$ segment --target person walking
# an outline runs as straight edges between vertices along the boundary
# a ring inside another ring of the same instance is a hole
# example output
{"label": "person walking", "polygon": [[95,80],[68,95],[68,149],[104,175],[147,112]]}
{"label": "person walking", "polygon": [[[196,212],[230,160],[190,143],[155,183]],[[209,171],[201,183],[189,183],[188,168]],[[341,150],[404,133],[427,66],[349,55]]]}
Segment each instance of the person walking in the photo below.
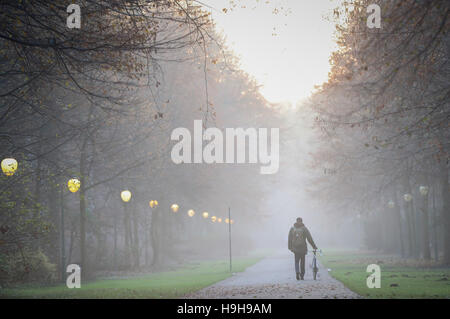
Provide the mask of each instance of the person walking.
{"label": "person walking", "polygon": [[[315,244],[309,231],[303,223],[302,218],[296,218],[296,222],[289,232],[288,239],[288,249],[294,253],[296,280],[304,280],[305,268],[305,261],[307,250],[307,240],[314,250],[317,250],[317,246]],[[300,267],[298,266],[300,262]]]}

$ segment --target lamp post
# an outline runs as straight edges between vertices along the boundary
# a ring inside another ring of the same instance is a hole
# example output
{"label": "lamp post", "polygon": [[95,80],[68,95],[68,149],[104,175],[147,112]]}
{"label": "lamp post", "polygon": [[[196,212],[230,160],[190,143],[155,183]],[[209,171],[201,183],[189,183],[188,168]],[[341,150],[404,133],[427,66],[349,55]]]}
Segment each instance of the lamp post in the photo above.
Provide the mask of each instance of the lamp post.
{"label": "lamp post", "polygon": [[[206,222],[203,222],[201,227],[202,229],[202,236],[205,238],[207,238],[208,232],[208,226]],[[207,220],[209,216],[209,213],[206,211],[205,210],[202,214],[203,219]]]}
{"label": "lamp post", "polygon": [[408,230],[409,248],[409,254],[410,256],[414,255],[413,234],[413,228],[414,230],[413,221],[413,216],[410,202],[412,201],[412,195],[408,193],[403,195],[406,207],[405,212],[408,217],[408,226],[409,232]]}
{"label": "lamp post", "polygon": [[[125,219],[125,238],[126,246],[129,246],[129,242],[128,237],[129,234],[128,225],[127,204],[131,199],[132,195],[130,191],[128,190],[123,190],[120,195],[123,202],[124,211]],[[114,246],[114,268],[117,269],[117,220],[115,217],[115,225]],[[126,247],[127,250],[130,247]]]}
{"label": "lamp post", "polygon": [[364,226],[361,213],[359,211],[356,216],[358,225],[360,232],[359,238],[360,237],[362,241],[364,237],[363,233],[364,235]]}
{"label": "lamp post", "polygon": [[[163,221],[164,215],[161,215],[161,211],[156,208],[160,205],[157,200],[151,200],[148,205],[152,208],[150,231],[151,236],[152,256],[152,261],[151,265],[155,266],[160,263],[162,254],[162,237],[164,233],[164,228],[163,230],[164,225]],[[172,211],[178,211],[178,205],[174,204],[172,206]]]}
{"label": "lamp post", "polygon": [[[64,231],[65,227],[64,216],[64,205],[63,194],[64,186],[63,184],[60,190],[60,210],[61,215],[60,222],[60,230],[61,252],[61,280],[65,282],[65,276],[66,272],[65,269],[65,240]],[[72,193],[76,193],[79,189],[81,185],[81,182],[76,178],[72,178],[67,182],[67,186],[70,192]]]}
{"label": "lamp post", "polygon": [[395,210],[396,212],[397,221],[398,225],[399,237],[401,253],[401,256],[404,257],[404,247],[402,237],[401,217],[401,216],[399,208],[395,206],[395,204],[393,200],[390,200],[387,205],[388,205],[389,208],[392,209],[395,207],[397,208]]}
{"label": "lamp post", "polygon": [[425,260],[430,260],[431,258],[431,254],[429,244],[429,231],[428,210],[428,197],[429,187],[427,186],[420,186],[419,189],[420,194],[422,195],[424,200],[423,201],[422,219],[423,231],[423,256]]}
{"label": "lamp post", "polygon": [[[148,219],[146,214],[146,220],[145,239],[145,262],[147,266],[149,264],[148,245],[149,239],[148,232],[149,230],[147,229],[148,225]],[[150,200],[149,203],[149,205],[152,211],[152,215],[153,217],[153,209],[157,207],[159,204],[157,200]],[[152,217],[152,223],[157,220],[155,219],[153,219]]]}
{"label": "lamp post", "polygon": [[[193,209],[189,209],[187,212],[187,214],[190,218],[194,217],[196,213]],[[189,223],[189,226],[188,226],[190,230],[195,229],[196,222],[194,219],[194,223]],[[194,238],[194,233],[193,231],[189,231],[189,238]]]}
{"label": "lamp post", "polygon": [[432,203],[433,207],[433,212],[432,216],[433,220],[433,244],[435,261],[437,262],[439,261],[438,244],[437,234],[438,228],[437,221],[437,217],[436,202],[435,204],[436,198],[436,192],[434,188],[432,193],[433,195],[433,199]]}
{"label": "lamp post", "polygon": [[[182,227],[180,219],[177,218],[175,221],[175,225],[176,227],[171,230],[175,233],[181,231],[181,227]],[[179,210],[179,205],[175,203],[171,205],[170,208],[173,213],[177,213]]]}
{"label": "lamp post", "polygon": [[229,206],[228,213],[228,218],[227,217],[226,222],[228,219],[229,236],[229,256],[230,270],[230,274],[232,271],[232,249],[231,232],[231,225],[233,222],[231,218],[231,211]]}

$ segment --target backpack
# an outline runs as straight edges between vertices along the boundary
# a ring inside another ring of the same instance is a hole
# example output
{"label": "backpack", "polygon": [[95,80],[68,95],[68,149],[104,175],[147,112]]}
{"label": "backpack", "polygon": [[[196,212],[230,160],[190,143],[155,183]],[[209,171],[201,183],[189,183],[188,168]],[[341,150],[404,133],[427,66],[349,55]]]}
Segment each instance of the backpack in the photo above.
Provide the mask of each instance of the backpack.
{"label": "backpack", "polygon": [[305,228],[303,227],[298,228],[294,227],[293,230],[292,246],[293,250],[297,250],[295,251],[301,250],[305,247],[306,241]]}

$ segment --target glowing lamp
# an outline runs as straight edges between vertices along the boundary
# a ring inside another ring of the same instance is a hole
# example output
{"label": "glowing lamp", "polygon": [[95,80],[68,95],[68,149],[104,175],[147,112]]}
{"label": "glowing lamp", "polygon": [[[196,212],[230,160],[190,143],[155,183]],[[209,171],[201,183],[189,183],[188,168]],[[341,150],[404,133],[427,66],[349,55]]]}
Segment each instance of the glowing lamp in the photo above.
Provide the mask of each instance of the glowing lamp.
{"label": "glowing lamp", "polygon": [[81,185],[80,181],[77,179],[75,178],[73,178],[69,180],[67,185],[70,192],[75,193],[78,191]]}
{"label": "glowing lamp", "polygon": [[154,208],[158,206],[158,201],[156,200],[152,200],[149,202],[149,206],[152,208]]}
{"label": "glowing lamp", "polygon": [[226,218],[225,220],[225,224],[226,222],[227,224],[230,222],[229,218]]}
{"label": "glowing lamp", "polygon": [[412,195],[410,194],[404,194],[404,199],[406,202],[410,202],[412,199]]}
{"label": "glowing lamp", "polygon": [[132,196],[130,191],[129,190],[125,190],[121,192],[121,198],[123,202],[129,202]]}
{"label": "glowing lamp", "polygon": [[215,223],[217,219],[217,217],[216,216],[212,216],[211,219],[212,222]]}
{"label": "glowing lamp", "polygon": [[195,211],[191,209],[190,210],[189,209],[187,213],[189,217],[193,217],[195,215]]}
{"label": "glowing lamp", "polygon": [[428,194],[429,188],[428,186],[421,186],[420,185],[419,190],[421,194],[421,195],[426,196]]}
{"label": "glowing lamp", "polygon": [[222,222],[222,218],[218,218],[217,220],[220,224]]}
{"label": "glowing lamp", "polygon": [[176,213],[177,211],[178,213],[179,208],[180,207],[176,204],[172,204],[171,207],[172,212]]}
{"label": "glowing lamp", "polygon": [[1,167],[3,172],[6,176],[10,176],[14,175],[14,174],[17,169],[18,165],[17,161],[13,158],[4,158],[1,163]]}
{"label": "glowing lamp", "polygon": [[206,219],[207,217],[208,219],[209,213],[207,212],[203,212],[202,215],[202,217]]}

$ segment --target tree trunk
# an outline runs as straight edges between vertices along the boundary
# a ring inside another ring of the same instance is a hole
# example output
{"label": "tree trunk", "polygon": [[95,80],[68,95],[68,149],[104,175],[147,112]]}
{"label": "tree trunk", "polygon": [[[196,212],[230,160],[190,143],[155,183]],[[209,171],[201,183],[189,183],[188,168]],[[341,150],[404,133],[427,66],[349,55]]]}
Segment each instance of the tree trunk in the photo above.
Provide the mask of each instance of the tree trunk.
{"label": "tree trunk", "polygon": [[431,258],[430,248],[429,237],[429,223],[428,218],[429,220],[428,209],[428,194],[424,196],[423,207],[422,215],[423,239],[423,256],[425,260],[430,260]]}
{"label": "tree trunk", "polygon": [[403,240],[402,231],[402,220],[400,208],[399,203],[397,196],[397,192],[395,192],[394,201],[394,206],[397,224],[398,237],[400,249],[400,254],[403,258],[405,256]]}
{"label": "tree trunk", "polygon": [[[409,246],[410,250],[408,255],[411,257],[417,257],[417,244],[416,219],[416,215],[414,209],[414,198],[409,202],[405,202],[405,210],[408,221],[409,232]],[[406,192],[412,195],[412,191],[410,182],[410,178],[411,170],[408,163],[408,168],[406,172],[405,181],[405,188]]]}
{"label": "tree trunk", "polygon": [[86,197],[86,183],[87,181],[86,176],[87,172],[86,167],[86,153],[85,151],[87,143],[87,137],[86,137],[81,149],[80,160],[80,183],[79,196],[80,218],[80,261],[81,265],[80,266],[84,275],[88,274],[88,269],[86,251]]}
{"label": "tree trunk", "polygon": [[59,193],[58,189],[57,182],[54,177],[48,177],[48,188],[49,186],[48,196],[49,220],[52,224],[52,228],[49,234],[49,244],[48,248],[49,250],[47,254],[51,262],[56,264],[58,266],[58,270],[61,265],[60,258],[60,226],[60,217],[59,219],[60,212]]}
{"label": "tree trunk", "polygon": [[118,216],[117,215],[117,211],[114,211],[114,235],[113,233],[114,239],[114,244],[113,261],[113,269],[116,270],[117,270],[117,220]]}
{"label": "tree trunk", "polygon": [[[35,192],[34,197],[36,204],[40,204],[41,202],[41,166],[42,160],[39,156],[36,161],[37,161],[36,169]],[[36,205],[34,212],[34,218],[38,218],[40,216],[40,212],[41,208],[39,205]],[[36,153],[38,156],[41,152],[41,134],[39,134],[39,141],[37,147]]]}
{"label": "tree trunk", "polygon": [[[404,213],[406,221],[407,229],[408,251],[407,256],[411,258],[414,254],[413,253],[413,237],[412,220],[411,222],[412,217],[410,209],[410,203],[405,201],[404,198],[404,194],[400,194],[400,201],[403,203]],[[409,181],[409,177],[407,176],[409,173],[409,169],[407,169],[405,173],[406,174],[403,178],[403,186],[402,190],[406,192],[410,191]]]}
{"label": "tree trunk", "polygon": [[404,206],[403,204],[405,214],[408,232],[407,231],[408,235],[407,237],[408,239],[408,257],[414,256],[413,255],[413,235],[411,217],[412,217],[410,211],[410,206],[408,202],[404,202]]}
{"label": "tree trunk", "polygon": [[148,266],[149,264],[149,250],[148,252],[149,246],[149,229],[148,214],[145,214],[144,219],[145,220],[144,225],[145,243],[144,247],[145,251],[145,266]]}
{"label": "tree trunk", "polygon": [[438,224],[437,222],[438,218],[437,213],[435,199],[436,201],[436,186],[434,186],[432,192],[433,190],[433,202],[432,207],[433,205],[433,211],[432,215],[433,219],[433,244],[435,261],[437,262],[439,259],[438,240]]}
{"label": "tree trunk", "polygon": [[450,216],[449,193],[448,170],[447,163],[441,163],[441,174],[440,174],[443,205],[442,214],[441,214],[443,222],[444,247],[444,258],[443,260],[445,265],[450,265]]}
{"label": "tree trunk", "polygon": [[74,223],[71,223],[70,234],[70,238],[69,251],[67,255],[66,263],[69,264],[71,263],[72,258],[73,248],[75,240],[76,234],[76,228]]}
{"label": "tree trunk", "polygon": [[130,265],[130,259],[131,241],[132,243],[130,228],[130,222],[128,204],[128,203],[123,202],[124,208],[124,228],[125,252],[124,257],[125,255],[125,264],[128,268]]}
{"label": "tree trunk", "polygon": [[134,240],[133,244],[134,258],[134,266],[137,270],[138,269],[140,265],[139,246],[138,226],[138,215],[137,210],[135,205],[132,210],[133,216],[133,220]]}
{"label": "tree trunk", "polygon": [[152,209],[151,227],[152,245],[153,256],[152,265],[153,266],[159,265],[161,261],[160,246],[159,226],[159,213],[157,207],[156,209]]}

